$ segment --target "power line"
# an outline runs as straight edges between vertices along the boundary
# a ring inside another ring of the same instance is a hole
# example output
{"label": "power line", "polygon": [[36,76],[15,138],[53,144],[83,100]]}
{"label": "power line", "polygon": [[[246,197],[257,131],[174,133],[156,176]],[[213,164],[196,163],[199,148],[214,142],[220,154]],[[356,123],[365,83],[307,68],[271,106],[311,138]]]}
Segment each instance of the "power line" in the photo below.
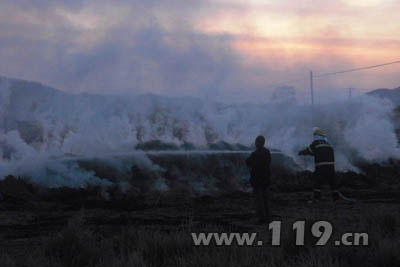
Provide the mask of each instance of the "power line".
{"label": "power line", "polygon": [[[353,72],[362,70],[380,67],[384,66],[389,65],[400,63],[400,59],[399,61],[397,61],[386,63],[375,65],[345,70],[332,72],[320,74],[318,75],[313,75],[313,78],[318,78],[333,75],[345,73],[349,72]],[[306,78],[302,78],[291,80],[276,83],[272,83],[270,84],[265,86],[265,88],[272,88],[278,86],[290,84],[296,82],[304,81],[308,79],[305,77]]]}
{"label": "power line", "polygon": [[333,72],[320,74],[319,75],[315,75],[312,77],[316,78],[328,76],[338,74],[357,71],[368,69],[375,68],[383,66],[395,64],[400,63],[400,61],[395,61],[393,62],[386,63],[370,66],[357,68],[340,71]]}

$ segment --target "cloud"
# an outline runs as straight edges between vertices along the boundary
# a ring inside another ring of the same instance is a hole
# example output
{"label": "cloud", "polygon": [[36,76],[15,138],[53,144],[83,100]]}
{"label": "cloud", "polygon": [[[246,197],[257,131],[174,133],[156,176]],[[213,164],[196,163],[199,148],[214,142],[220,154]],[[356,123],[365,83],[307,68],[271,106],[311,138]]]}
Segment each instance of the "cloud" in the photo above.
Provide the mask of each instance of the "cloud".
{"label": "cloud", "polygon": [[[0,56],[4,59],[0,65],[0,71],[7,75],[38,80],[66,90],[79,91],[95,91],[112,93],[135,92],[155,92],[169,94],[187,94],[204,95],[208,92],[215,94],[229,88],[240,88],[242,83],[237,79],[246,71],[241,69],[240,56],[231,47],[232,37],[228,35],[212,36],[194,31],[190,21],[185,20],[183,16],[170,18],[163,12],[166,4],[177,5],[184,2],[175,0],[168,3],[151,1],[144,4],[140,1],[130,1],[129,6],[125,1],[114,2],[112,7],[96,0],[96,5],[84,5],[78,1],[70,6],[50,4],[39,15],[49,20],[43,25],[34,10],[38,10],[39,6],[31,5],[27,10],[21,11],[19,5],[11,7],[19,17],[6,25],[2,24]],[[171,13],[186,12],[188,3],[194,4],[194,1],[185,1],[185,5]],[[2,15],[2,22],[8,16]],[[29,17],[29,22],[23,21]]]}
{"label": "cloud", "polygon": [[[259,1],[246,2],[242,1],[196,0],[124,0],[109,1],[101,0],[75,0],[71,1],[47,0],[39,1],[8,0],[0,2],[0,73],[8,76],[40,81],[61,89],[76,92],[133,93],[151,92],[172,95],[183,95],[211,96],[217,99],[266,99],[267,85],[307,74],[309,69],[324,71],[366,63],[365,58],[357,62],[351,53],[356,54],[363,49],[369,53],[381,45],[390,56],[398,45],[399,40],[395,37],[379,41],[371,39],[347,36],[348,28],[333,25],[335,18],[365,12],[333,1],[312,6],[305,0],[293,6],[291,1],[271,2],[267,6]],[[262,27],[276,28],[275,32],[285,32],[285,37],[264,36],[256,27]],[[314,13],[322,22],[315,35],[310,35],[306,25],[316,24],[317,19],[311,19]],[[332,88],[346,84],[328,80],[323,86]],[[333,12],[328,19],[321,19],[321,12],[328,12],[329,8]],[[359,79],[349,79],[349,86],[356,87],[354,83],[360,83]],[[249,20],[250,15],[260,18],[256,24]],[[297,89],[306,90],[306,84],[299,84]],[[385,80],[393,81],[394,77],[386,75]],[[269,17],[265,20],[265,14],[274,14]]]}

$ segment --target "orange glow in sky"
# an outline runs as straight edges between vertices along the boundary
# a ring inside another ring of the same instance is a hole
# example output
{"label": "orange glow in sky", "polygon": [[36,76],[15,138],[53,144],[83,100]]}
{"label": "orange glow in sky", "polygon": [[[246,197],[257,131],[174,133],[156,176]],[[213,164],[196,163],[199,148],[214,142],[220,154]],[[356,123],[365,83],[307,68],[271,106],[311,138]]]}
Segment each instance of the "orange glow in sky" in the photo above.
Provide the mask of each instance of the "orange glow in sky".
{"label": "orange glow in sky", "polygon": [[[400,0],[216,0],[194,1],[181,0],[131,1],[120,0],[54,1],[27,1],[1,0],[0,5],[0,75],[39,81],[58,88],[80,92],[89,90],[105,92],[117,88],[120,93],[134,89],[139,92],[170,92],[198,95],[206,88],[219,90],[229,96],[238,92],[246,95],[245,91],[263,93],[275,88],[271,85],[281,84],[303,77],[306,81],[302,83],[286,83],[306,92],[309,86],[309,71],[319,74],[391,62],[400,60]],[[321,90],[339,90],[351,87],[366,91],[382,87],[393,88],[400,86],[400,64],[321,79],[314,85]]]}
{"label": "orange glow in sky", "polygon": [[345,59],[357,65],[382,62],[400,59],[400,21],[397,14],[400,9],[400,1],[384,0],[309,1],[263,1],[259,0],[247,1],[238,0],[234,1],[218,0],[228,6],[213,15],[197,22],[197,29],[204,32],[217,34],[224,33],[238,35],[237,41],[232,46],[247,57],[259,60],[270,60],[276,58],[284,59],[286,66],[318,58],[323,61],[326,57],[328,61],[333,56]]}

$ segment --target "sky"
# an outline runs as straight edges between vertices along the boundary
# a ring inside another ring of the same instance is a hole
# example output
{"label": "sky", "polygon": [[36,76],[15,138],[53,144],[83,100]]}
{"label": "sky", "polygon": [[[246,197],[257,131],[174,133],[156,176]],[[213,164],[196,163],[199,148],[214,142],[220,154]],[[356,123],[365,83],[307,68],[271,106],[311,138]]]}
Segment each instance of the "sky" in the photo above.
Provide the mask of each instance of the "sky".
{"label": "sky", "polygon": [[[0,75],[36,81],[73,93],[133,94],[152,93],[173,96],[197,96],[222,101],[267,101],[277,85],[283,83],[294,87],[298,98],[304,101],[309,101],[309,70],[316,74],[377,64],[400,60],[400,21],[397,16],[400,9],[400,0],[197,0],[68,0],[1,0],[0,5]],[[377,88],[394,88],[400,86],[400,64],[380,68],[316,79],[314,83],[317,101],[347,98],[347,88],[355,88],[353,95]]]}

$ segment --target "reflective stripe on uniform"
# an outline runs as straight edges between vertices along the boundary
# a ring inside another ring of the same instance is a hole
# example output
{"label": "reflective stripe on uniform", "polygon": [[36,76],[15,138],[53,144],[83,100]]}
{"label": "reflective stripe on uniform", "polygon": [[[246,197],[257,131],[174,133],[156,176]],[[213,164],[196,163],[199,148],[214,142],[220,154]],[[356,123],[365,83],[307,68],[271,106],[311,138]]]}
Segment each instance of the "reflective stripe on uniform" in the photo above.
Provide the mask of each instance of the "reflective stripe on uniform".
{"label": "reflective stripe on uniform", "polygon": [[334,162],[318,162],[320,163],[316,163],[315,166],[331,165],[334,165]]}
{"label": "reflective stripe on uniform", "polygon": [[315,148],[326,147],[332,147],[330,145],[326,144],[318,144],[320,145],[316,145]]}
{"label": "reflective stripe on uniform", "polygon": [[308,152],[314,153],[309,145],[307,149],[310,151]]}

